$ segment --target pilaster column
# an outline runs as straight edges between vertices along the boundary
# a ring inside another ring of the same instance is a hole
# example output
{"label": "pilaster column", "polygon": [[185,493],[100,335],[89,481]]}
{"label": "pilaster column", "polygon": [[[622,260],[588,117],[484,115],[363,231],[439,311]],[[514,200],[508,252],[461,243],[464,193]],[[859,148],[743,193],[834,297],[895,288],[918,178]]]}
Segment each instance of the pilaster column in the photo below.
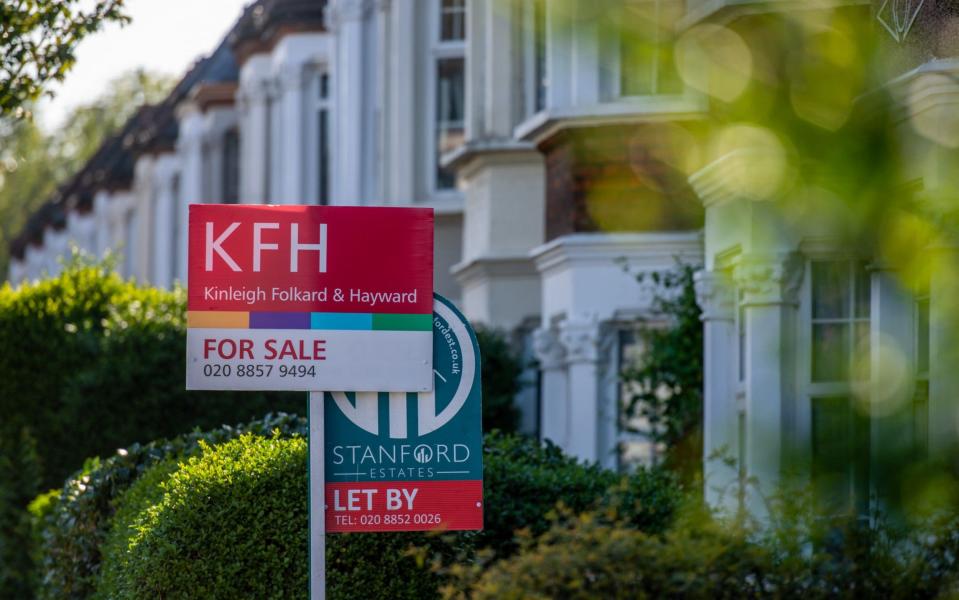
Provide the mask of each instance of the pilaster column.
{"label": "pilaster column", "polygon": [[307,74],[302,64],[292,64],[284,66],[280,73],[278,90],[281,119],[277,126],[282,127],[280,155],[276,157],[273,172],[279,179],[277,188],[279,193],[273,201],[280,204],[294,204],[304,202],[306,197],[306,185],[304,167],[305,146],[303,125],[305,116],[305,90],[307,83]]}
{"label": "pilaster column", "polygon": [[[260,54],[249,58],[241,70],[238,100],[240,111],[241,127],[240,142],[241,148],[240,199],[242,203],[264,203],[269,201],[268,179],[267,171],[272,163],[269,129],[279,125],[271,122],[269,101],[270,89],[270,64],[268,55]],[[184,165],[184,178],[188,165]]]}
{"label": "pilaster column", "polygon": [[174,247],[177,237],[175,222],[176,218],[175,211],[179,211],[180,207],[176,205],[176,198],[173,185],[177,170],[176,158],[172,155],[163,155],[157,160],[154,177],[154,183],[156,190],[153,217],[153,226],[154,235],[152,253],[153,257],[153,284],[170,289],[175,278]]}
{"label": "pilaster column", "polygon": [[738,408],[735,395],[737,343],[735,324],[735,286],[729,275],[721,272],[703,270],[694,275],[697,301],[701,309],[704,332],[704,401],[703,411],[704,479],[706,501],[715,508],[736,509],[737,468],[716,457],[736,456],[737,450]]}
{"label": "pilaster column", "polygon": [[567,451],[578,458],[592,462],[599,462],[608,467],[611,460],[615,464],[615,455],[607,445],[604,433],[606,422],[610,409],[608,391],[603,388],[605,370],[608,366],[611,345],[609,341],[612,336],[608,336],[595,316],[564,321],[560,326],[560,340],[565,348],[568,374],[568,388],[570,433]]}
{"label": "pilaster column", "polygon": [[534,353],[539,364],[542,374],[540,408],[540,431],[542,440],[549,440],[563,448],[567,447],[569,435],[569,408],[565,367],[566,350],[560,340],[558,330],[550,328],[541,328],[533,332]]}
{"label": "pilaster column", "polygon": [[955,300],[959,297],[959,243],[954,239],[931,251],[933,267],[930,290],[930,365],[929,436],[930,452],[937,455],[955,448],[957,425],[959,421],[959,350],[959,309]]}
{"label": "pilaster column", "polygon": [[100,190],[94,195],[93,212],[95,224],[94,244],[92,252],[95,256],[102,258],[110,248],[110,235],[111,225],[109,215],[109,211],[110,193],[104,190]]}
{"label": "pilaster column", "polygon": [[175,272],[176,276],[186,285],[187,271],[188,238],[186,234],[189,215],[188,208],[190,204],[210,201],[203,197],[203,175],[202,144],[204,128],[202,113],[193,105],[187,105],[179,116],[179,133],[177,144],[181,172],[178,205],[178,231],[175,242],[177,246]]}
{"label": "pilaster column", "polygon": [[[359,204],[363,201],[365,168],[363,163],[364,151],[364,116],[369,100],[364,84],[364,76],[367,59],[367,48],[365,44],[364,23],[374,6],[372,0],[332,0],[327,9],[327,20],[329,29],[336,34],[334,93],[336,117],[335,136],[336,160],[334,176],[332,182],[332,200],[338,204]],[[408,32],[396,32],[401,35]]]}
{"label": "pilaster column", "polygon": [[744,255],[734,270],[734,278],[741,292],[746,324],[745,373],[745,459],[741,458],[748,476],[757,478],[759,489],[752,485],[746,492],[747,507],[755,515],[765,515],[766,506],[762,496],[770,497],[776,490],[780,481],[783,453],[790,448],[792,440],[784,429],[784,424],[795,422],[795,348],[797,341],[798,292],[802,279],[803,263],[799,255]]}

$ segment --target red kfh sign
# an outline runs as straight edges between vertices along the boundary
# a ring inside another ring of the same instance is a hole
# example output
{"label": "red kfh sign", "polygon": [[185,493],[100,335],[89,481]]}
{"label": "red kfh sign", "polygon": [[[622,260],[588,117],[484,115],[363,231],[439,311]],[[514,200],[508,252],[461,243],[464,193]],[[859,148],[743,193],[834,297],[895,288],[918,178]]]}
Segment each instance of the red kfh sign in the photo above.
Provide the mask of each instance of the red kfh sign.
{"label": "red kfh sign", "polygon": [[190,205],[187,389],[405,391],[432,390],[433,220],[432,209],[301,206]]}

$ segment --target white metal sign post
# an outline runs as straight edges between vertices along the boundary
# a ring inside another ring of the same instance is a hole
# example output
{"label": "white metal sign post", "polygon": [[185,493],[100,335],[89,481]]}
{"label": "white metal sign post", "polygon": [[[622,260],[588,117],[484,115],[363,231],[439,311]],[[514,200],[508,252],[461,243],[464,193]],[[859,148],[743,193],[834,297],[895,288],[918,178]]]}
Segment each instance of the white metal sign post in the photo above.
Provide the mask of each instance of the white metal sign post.
{"label": "white metal sign post", "polygon": [[308,412],[309,426],[309,477],[310,529],[310,598],[314,600],[326,600],[326,563],[325,559],[326,539],[325,516],[325,466],[324,447],[325,441],[324,396],[324,392],[310,392]]}

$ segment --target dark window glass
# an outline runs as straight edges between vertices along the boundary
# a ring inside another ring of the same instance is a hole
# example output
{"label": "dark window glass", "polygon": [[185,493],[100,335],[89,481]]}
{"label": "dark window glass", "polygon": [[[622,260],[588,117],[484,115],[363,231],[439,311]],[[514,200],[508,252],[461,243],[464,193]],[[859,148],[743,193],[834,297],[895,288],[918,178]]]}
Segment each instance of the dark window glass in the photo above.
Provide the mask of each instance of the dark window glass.
{"label": "dark window glass", "polygon": [[812,476],[817,499],[830,514],[848,513],[852,511],[864,512],[868,496],[868,421],[859,414],[850,398],[844,397],[813,398],[812,411]]}
{"label": "dark window glass", "polygon": [[329,202],[329,141],[328,110],[324,108],[318,111],[318,155],[317,176],[318,194],[317,203],[321,205],[327,205]]}
{"label": "dark window glass", "polygon": [[930,301],[929,296],[918,300],[916,304],[916,341],[917,347],[916,352],[917,372],[921,374],[928,374],[930,366]]}
{"label": "dark window glass", "polygon": [[455,178],[453,173],[439,166],[440,156],[462,145],[464,133],[465,98],[464,79],[465,60],[461,58],[445,58],[437,60],[436,85],[436,155],[437,189],[449,189],[455,186]]}
{"label": "dark window glass", "polygon": [[466,35],[466,11],[465,0],[441,0],[440,31],[440,41],[457,41],[464,40]]}
{"label": "dark window glass", "polygon": [[548,82],[546,68],[546,10],[544,0],[534,0],[532,4],[533,8],[534,73],[535,91],[534,107],[537,112],[545,109]]}
{"label": "dark window glass", "polygon": [[812,283],[813,319],[822,319],[845,318],[849,316],[850,302],[849,262],[843,261],[814,261],[812,265]]}
{"label": "dark window glass", "polygon": [[869,318],[871,310],[871,275],[864,263],[855,263],[855,269],[856,273],[855,280],[855,318]]}
{"label": "dark window glass", "polygon": [[223,143],[222,182],[222,202],[226,204],[234,204],[238,202],[239,196],[239,138],[236,129],[231,129],[224,134]]}
{"label": "dark window glass", "polygon": [[679,4],[644,0],[628,2],[618,26],[620,30],[620,87],[622,96],[636,96],[681,93],[683,86],[674,65],[672,37],[672,26],[677,16],[674,12]]}
{"label": "dark window glass", "polygon": [[814,323],[812,331],[812,381],[817,382],[845,381],[847,377],[847,369],[850,353],[850,325],[845,323]]}

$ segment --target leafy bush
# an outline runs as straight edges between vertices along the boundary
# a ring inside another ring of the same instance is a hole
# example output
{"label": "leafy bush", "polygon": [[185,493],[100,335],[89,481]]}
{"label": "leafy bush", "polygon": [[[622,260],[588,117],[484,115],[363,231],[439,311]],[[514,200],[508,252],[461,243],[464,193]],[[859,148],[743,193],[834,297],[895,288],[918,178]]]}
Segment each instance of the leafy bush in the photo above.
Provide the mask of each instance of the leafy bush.
{"label": "leafy bush", "polygon": [[162,485],[179,467],[178,459],[169,458],[150,466],[115,503],[115,512],[102,545],[102,563],[94,597],[106,600],[132,595],[132,590],[124,588],[125,579],[122,575],[129,571],[131,555],[128,551],[129,541],[137,532],[137,527],[141,524],[147,510],[162,501],[164,489]]}
{"label": "leafy bush", "polygon": [[[55,487],[82,465],[83,457],[106,456],[131,443],[178,435],[195,427],[210,428],[259,416],[270,410],[297,410],[306,402],[301,396],[273,393],[185,392],[185,304],[183,291],[167,292],[125,282],[105,264],[87,264],[78,258],[57,277],[14,288],[7,284],[0,288],[0,349],[0,404],[0,554],[0,598],[29,596],[30,540],[26,505],[40,490]],[[21,438],[36,440],[36,454],[26,465]]]}
{"label": "leafy bush", "polygon": [[162,500],[145,511],[128,543],[125,568],[120,575],[116,598],[162,597],[167,598],[306,598],[308,594],[308,568],[307,443],[303,437],[265,439],[248,434],[214,448],[201,441],[202,455],[192,457],[162,483]]}
{"label": "leafy bush", "polygon": [[34,440],[27,427],[0,426],[0,597],[27,597],[33,584],[32,556],[25,551],[33,537],[30,518],[24,508],[39,489],[39,464]]}
{"label": "leafy bush", "polygon": [[521,552],[510,560],[497,562],[473,580],[467,572],[444,594],[448,598],[496,599],[529,598],[603,599],[648,598],[731,599],[746,598],[795,598],[805,600],[840,598],[939,598],[956,594],[959,522],[953,521],[907,533],[896,531],[880,520],[872,524],[853,521],[811,530],[788,526],[797,537],[786,537],[774,526],[755,529],[740,522],[723,523],[699,516],[682,520],[663,534],[651,535],[599,512],[587,512],[576,516],[569,514],[555,520],[553,526],[541,536],[523,535]]}
{"label": "leafy bush", "polygon": [[626,408],[627,415],[638,415],[648,422],[652,439],[666,449],[666,466],[680,473],[687,482],[695,481],[700,473],[702,460],[703,378],[703,337],[702,312],[696,300],[694,277],[697,267],[687,264],[680,264],[672,270],[640,274],[640,282],[648,279],[657,291],[653,304],[654,311],[671,319],[667,328],[644,328],[641,333],[645,349],[640,364],[626,370],[622,375],[631,393]]}
{"label": "leafy bush", "polygon": [[553,442],[542,443],[527,437],[493,434],[486,436],[484,451],[484,491],[486,506],[484,530],[475,535],[476,548],[492,548],[498,556],[508,556],[518,547],[513,533],[524,528],[537,535],[550,527],[549,515],[559,501],[570,511],[580,512],[601,504],[619,509],[639,528],[655,532],[661,531],[670,523],[681,498],[681,493],[675,479],[669,473],[659,470],[640,470],[626,477],[618,473],[582,463],[566,455]]}
{"label": "leafy bush", "polygon": [[257,417],[271,410],[299,410],[305,402],[301,395],[185,391],[185,299],[182,290],[169,292],[124,281],[104,264],[85,264],[79,257],[58,276],[14,289],[7,285],[0,289],[0,347],[18,349],[14,352],[0,352],[0,409],[6,422],[27,425],[38,442],[43,487],[55,487],[80,466],[83,457],[111,455],[115,449],[136,442],[175,436],[194,427],[206,428]]}
{"label": "leafy bush", "polygon": [[40,525],[42,544],[38,565],[41,575],[38,596],[42,598],[87,598],[94,592],[101,563],[101,556],[119,500],[132,484],[157,464],[185,459],[198,453],[200,440],[212,445],[228,441],[246,433],[267,434],[276,430],[285,435],[307,435],[307,425],[305,419],[280,413],[244,425],[233,427],[225,426],[205,433],[195,432],[168,440],[160,440],[144,445],[134,444],[106,459],[89,461],[85,468],[68,480],[53,507]]}
{"label": "leafy bush", "polygon": [[[358,600],[373,597],[412,599],[437,597],[450,569],[432,569],[437,564],[453,565],[458,560],[472,560],[478,548],[488,547],[495,557],[507,556],[517,550],[513,530],[520,527],[539,532],[549,529],[549,515],[560,500],[578,509],[599,506],[622,513],[635,524],[658,532],[669,524],[680,495],[673,479],[664,473],[641,473],[622,481],[617,474],[575,462],[552,445],[543,446],[527,438],[494,434],[486,437],[486,528],[483,532],[362,534],[332,535],[327,538],[328,592],[331,598]],[[224,445],[207,448],[201,456],[181,450],[133,450],[142,457],[133,468],[125,457],[113,457],[88,470],[84,485],[102,489],[109,472],[141,477],[124,493],[100,491],[101,498],[96,533],[81,530],[82,547],[103,551],[102,571],[98,553],[88,552],[45,562],[44,579],[61,581],[59,587],[47,591],[46,597],[90,597],[96,585],[96,598],[136,597],[155,584],[148,595],[176,595],[172,581],[158,581],[149,577],[167,577],[181,560],[171,548],[189,549],[204,544],[219,544],[221,529],[248,541],[254,553],[257,545],[272,547],[280,543],[251,519],[232,521],[212,509],[201,496],[179,494],[173,497],[184,503],[175,508],[196,513],[187,524],[182,516],[161,527],[154,514],[173,515],[173,500],[167,494],[181,472],[206,459],[217,463],[216,473],[227,472],[223,457],[213,458]],[[294,482],[272,482],[275,493],[294,494],[290,498],[272,499],[283,506],[265,507],[257,487],[217,490],[203,483],[211,498],[226,493],[248,508],[234,507],[237,512],[255,511],[265,518],[265,512],[297,506],[305,512],[307,504],[306,488],[294,483],[307,474],[305,453],[297,469],[276,467]],[[92,497],[85,502],[68,501],[57,507],[57,518],[50,521],[60,532],[45,538],[48,547],[70,546],[78,532],[71,522],[93,522]],[[248,467],[256,472],[274,468],[263,462],[240,460],[234,447],[226,456],[237,461],[231,472],[234,479],[249,479]],[[257,583],[240,580],[257,572],[230,575],[237,580],[227,592],[244,597],[260,595],[250,589]],[[225,560],[227,549],[209,548],[201,555],[189,554],[191,562]],[[252,457],[261,456],[254,446],[276,442],[253,436],[243,443]],[[284,546],[287,558],[306,564],[306,549]],[[77,574],[70,570],[75,561],[87,562],[82,588],[77,586]],[[215,578],[216,562],[192,567],[204,577]],[[190,456],[187,466],[178,471],[170,457]],[[138,542],[145,527],[150,529],[150,546]],[[269,431],[264,424],[245,428],[263,436]],[[306,581],[297,594],[306,594]],[[201,438],[217,442],[209,433]],[[307,522],[299,523],[307,536]],[[236,544],[230,536],[223,543]],[[165,547],[159,556],[153,550]]]}
{"label": "leafy bush", "polygon": [[520,416],[514,400],[521,388],[520,379],[523,369],[521,359],[511,347],[508,340],[502,332],[478,326],[476,333],[482,359],[481,373],[483,400],[483,432],[497,430],[509,433],[517,431]]}

